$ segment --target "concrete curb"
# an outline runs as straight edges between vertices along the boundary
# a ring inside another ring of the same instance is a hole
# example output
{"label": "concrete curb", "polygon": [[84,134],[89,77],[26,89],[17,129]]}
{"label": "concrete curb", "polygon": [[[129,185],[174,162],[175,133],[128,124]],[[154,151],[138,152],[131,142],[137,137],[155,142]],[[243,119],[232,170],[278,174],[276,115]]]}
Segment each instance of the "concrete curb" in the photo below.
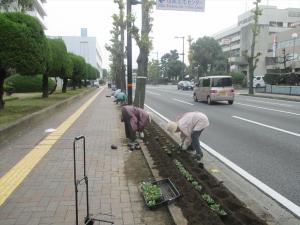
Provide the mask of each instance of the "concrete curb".
{"label": "concrete curb", "polygon": [[39,111],[33,113],[21,118],[14,122],[9,124],[8,125],[1,128],[0,129],[0,143],[4,143],[6,141],[15,134],[19,132],[29,126],[30,124],[39,122],[40,121],[50,114],[53,113],[59,109],[62,109],[67,106],[74,102],[74,101],[83,97],[90,93],[91,93],[96,90],[89,90],[84,92],[77,95],[71,97],[63,101],[43,109]]}
{"label": "concrete curb", "polygon": [[276,99],[281,100],[292,101],[296,102],[300,102],[300,99],[290,98],[282,96],[273,96],[265,95],[261,95],[253,94],[255,95],[247,94],[240,94],[238,95],[247,96],[254,97],[265,98]]}
{"label": "concrete curb", "polygon": [[[167,205],[169,212],[173,220],[176,225],[187,225],[188,223],[182,212],[181,208],[180,208],[174,204],[170,204],[168,205]],[[159,173],[157,169],[155,169],[154,163],[147,148],[144,144],[145,143],[140,142],[141,149],[144,156],[147,162],[149,168],[155,180],[159,180],[163,179],[163,178],[159,176]]]}

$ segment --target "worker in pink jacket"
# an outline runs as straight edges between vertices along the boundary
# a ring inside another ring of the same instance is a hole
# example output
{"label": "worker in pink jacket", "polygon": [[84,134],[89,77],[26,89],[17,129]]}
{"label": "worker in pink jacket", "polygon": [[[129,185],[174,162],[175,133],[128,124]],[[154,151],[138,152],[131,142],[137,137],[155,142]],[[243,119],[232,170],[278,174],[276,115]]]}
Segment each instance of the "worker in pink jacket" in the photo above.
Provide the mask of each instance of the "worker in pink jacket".
{"label": "worker in pink jacket", "polygon": [[195,155],[197,160],[201,160],[203,156],[199,141],[200,137],[201,134],[204,129],[209,126],[209,121],[207,117],[204,113],[198,112],[187,112],[177,119],[177,121],[175,122],[170,121],[167,126],[167,130],[170,132],[174,133],[176,132],[180,132],[181,142],[182,140],[182,144],[181,146],[182,150],[187,150],[191,148],[196,151],[196,155]]}
{"label": "worker in pink jacket", "polygon": [[125,105],[127,106],[123,106],[121,111],[122,113],[122,121],[124,122],[125,128],[126,137],[129,138],[131,142],[135,142],[136,138],[136,132],[137,132],[141,133],[149,122],[150,122],[150,115],[144,110],[140,108],[130,105]]}

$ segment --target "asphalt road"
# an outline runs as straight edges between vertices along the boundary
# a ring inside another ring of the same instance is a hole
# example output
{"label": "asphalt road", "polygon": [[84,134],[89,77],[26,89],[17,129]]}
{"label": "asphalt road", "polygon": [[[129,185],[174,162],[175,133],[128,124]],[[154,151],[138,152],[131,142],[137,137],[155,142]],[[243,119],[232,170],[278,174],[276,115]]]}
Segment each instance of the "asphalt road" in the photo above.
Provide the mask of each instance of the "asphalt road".
{"label": "asphalt road", "polygon": [[295,102],[236,95],[233,106],[226,103],[217,103],[213,105],[209,105],[201,102],[194,102],[192,98],[192,91],[178,91],[176,86],[169,86],[147,86],[146,91],[146,104],[169,119],[174,120],[180,115],[189,111],[201,111],[208,115],[210,122],[210,126],[202,133],[201,140],[206,144],[273,189],[300,207],[300,197],[299,193],[300,187],[300,102]]}

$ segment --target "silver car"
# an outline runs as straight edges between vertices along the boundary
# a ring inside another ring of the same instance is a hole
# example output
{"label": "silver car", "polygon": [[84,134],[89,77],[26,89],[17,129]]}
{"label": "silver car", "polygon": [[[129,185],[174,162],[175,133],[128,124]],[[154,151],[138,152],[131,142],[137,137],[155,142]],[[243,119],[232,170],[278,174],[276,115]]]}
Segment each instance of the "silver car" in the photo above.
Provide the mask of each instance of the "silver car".
{"label": "silver car", "polygon": [[229,104],[233,104],[234,100],[234,89],[232,85],[232,77],[230,76],[208,76],[206,77],[201,77],[195,87],[193,97],[195,102],[200,101],[206,101],[209,105],[216,101],[228,101]]}

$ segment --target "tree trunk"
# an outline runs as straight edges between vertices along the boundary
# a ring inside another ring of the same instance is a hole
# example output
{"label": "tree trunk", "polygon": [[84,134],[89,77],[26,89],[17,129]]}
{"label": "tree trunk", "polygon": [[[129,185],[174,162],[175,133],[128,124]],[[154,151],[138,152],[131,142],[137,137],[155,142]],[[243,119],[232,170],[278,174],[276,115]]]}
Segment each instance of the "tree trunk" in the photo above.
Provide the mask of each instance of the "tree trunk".
{"label": "tree trunk", "polygon": [[142,21],[141,36],[140,45],[139,43],[140,52],[139,56],[137,60],[138,66],[137,80],[135,94],[134,105],[144,109],[145,93],[145,87],[147,78],[148,70],[148,57],[149,53],[150,45],[145,45],[143,38],[149,38],[149,34],[151,30],[151,19],[150,15],[151,7],[149,7],[150,2],[146,0],[142,2]]}
{"label": "tree trunk", "polygon": [[76,88],[76,81],[74,75],[72,78],[72,89],[75,90]]}
{"label": "tree trunk", "polygon": [[54,87],[50,90],[49,95],[53,94],[57,87],[57,77],[55,77],[55,83]]}
{"label": "tree trunk", "polygon": [[253,78],[254,68],[254,64],[253,60],[254,62],[255,46],[255,41],[256,35],[253,33],[252,41],[251,46],[251,50],[249,64],[249,94],[254,94],[253,87]]}
{"label": "tree trunk", "polygon": [[66,93],[67,88],[68,78],[63,78],[62,92],[62,93]]}
{"label": "tree trunk", "polygon": [[1,111],[4,107],[5,103],[3,99],[4,91],[4,82],[6,75],[6,73],[4,69],[0,69],[0,109]]}
{"label": "tree trunk", "polygon": [[43,74],[42,85],[42,98],[48,98],[48,87],[49,89],[48,84],[48,75],[47,71]]}

